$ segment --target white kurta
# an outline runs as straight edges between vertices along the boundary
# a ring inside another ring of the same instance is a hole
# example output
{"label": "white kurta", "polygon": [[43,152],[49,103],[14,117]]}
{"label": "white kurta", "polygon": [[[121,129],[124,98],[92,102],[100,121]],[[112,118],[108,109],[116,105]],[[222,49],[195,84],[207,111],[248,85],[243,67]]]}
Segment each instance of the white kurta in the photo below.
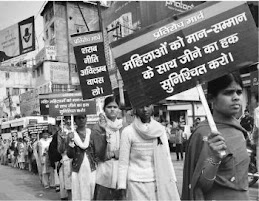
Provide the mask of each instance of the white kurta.
{"label": "white kurta", "polygon": [[72,172],[72,199],[73,201],[84,200],[84,201],[88,200],[92,200],[93,196],[94,196],[95,182],[96,171],[91,172],[90,164],[87,156],[85,152],[85,155],[79,171],[78,173],[76,172]]}
{"label": "white kurta", "polygon": [[[90,163],[86,154],[85,152],[84,154],[84,158],[80,167],[79,172],[73,172],[72,170],[72,199],[73,201],[84,200],[84,201],[93,199],[95,186],[96,175],[96,171],[91,171]],[[85,146],[86,148],[89,144],[89,143],[91,131],[88,129],[86,133],[85,141],[83,143],[76,132],[75,135],[75,144],[76,144],[81,147]]]}

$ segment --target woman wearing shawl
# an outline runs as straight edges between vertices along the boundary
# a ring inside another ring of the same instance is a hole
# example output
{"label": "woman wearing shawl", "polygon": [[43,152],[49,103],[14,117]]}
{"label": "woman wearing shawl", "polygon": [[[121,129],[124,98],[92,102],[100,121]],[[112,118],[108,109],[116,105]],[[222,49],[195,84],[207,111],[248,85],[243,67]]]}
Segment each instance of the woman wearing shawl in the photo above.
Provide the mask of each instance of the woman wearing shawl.
{"label": "woman wearing shawl", "polygon": [[92,145],[91,147],[90,140],[91,130],[88,128],[86,128],[86,115],[78,115],[74,117],[77,127],[76,131],[68,134],[69,145],[67,151],[67,156],[73,159],[72,162],[72,200],[92,200],[94,194],[95,182],[95,173],[96,167],[93,158]]}
{"label": "woman wearing shawl", "polygon": [[58,141],[58,132],[57,128],[54,127],[52,132],[54,133],[52,137],[52,140],[49,146],[48,153],[51,167],[53,168],[54,173],[54,177],[56,192],[59,192],[60,190],[60,182],[57,171],[57,166],[59,162],[62,158],[61,154],[59,153],[57,149]]}
{"label": "woman wearing shawl", "polygon": [[96,159],[98,163],[96,178],[96,186],[94,200],[121,200],[121,192],[117,190],[118,161],[120,144],[120,131],[122,128],[122,120],[117,118],[119,110],[115,97],[110,96],[105,99],[104,104],[104,108],[105,115],[100,116],[100,120],[98,124],[94,126],[92,130],[93,132],[91,137],[93,141],[94,145],[94,151]]}
{"label": "woman wearing shawl", "polygon": [[51,142],[52,138],[49,138],[49,134],[47,130],[44,130],[42,134],[42,138],[39,141],[39,159],[41,163],[41,167],[42,181],[43,186],[47,189],[51,187],[49,186],[54,186],[53,182],[51,178],[51,169],[48,152],[49,146]]}
{"label": "woman wearing shawl", "polygon": [[176,183],[176,177],[170,155],[169,147],[165,127],[153,119],[151,116],[153,112],[153,107],[152,105],[136,109],[136,116],[132,124],[125,128],[122,133],[119,161],[118,188],[121,189],[125,189],[123,194],[125,195],[127,200],[180,200]]}
{"label": "woman wearing shawl", "polygon": [[19,138],[18,141],[18,158],[17,156],[18,165],[20,169],[24,169],[25,167],[25,147],[24,142],[22,138]]}
{"label": "woman wearing shawl", "polygon": [[[208,83],[208,92],[213,108],[213,117],[218,129],[219,133],[211,133],[210,128],[207,121],[201,122],[196,129],[190,138],[185,160],[183,176],[182,200],[249,200],[248,191],[248,172],[249,158],[246,149],[246,144],[243,132],[245,132],[235,117],[241,108],[242,102],[242,82],[239,76],[233,73],[232,73],[216,79]],[[227,153],[224,155],[219,154],[223,151]]]}
{"label": "woman wearing shawl", "polygon": [[72,168],[71,170],[72,163],[72,159],[67,156],[68,135],[72,131],[71,127],[71,123],[70,119],[65,118],[64,127],[62,132],[62,128],[58,131],[58,135],[57,139],[58,143],[57,148],[59,153],[61,154],[62,158],[59,163],[57,167],[60,183],[60,196],[61,200],[71,200],[71,195],[72,177],[71,179],[72,173]]}

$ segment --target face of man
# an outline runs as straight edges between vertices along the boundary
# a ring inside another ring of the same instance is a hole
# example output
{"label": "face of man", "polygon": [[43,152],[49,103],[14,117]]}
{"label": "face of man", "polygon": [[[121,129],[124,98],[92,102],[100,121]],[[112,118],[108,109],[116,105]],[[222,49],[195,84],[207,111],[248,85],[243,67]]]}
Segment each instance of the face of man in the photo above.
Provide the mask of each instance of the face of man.
{"label": "face of man", "polygon": [[36,134],[32,134],[31,137],[32,142],[33,141],[37,139],[37,135]]}
{"label": "face of man", "polygon": [[71,121],[72,120],[68,119],[66,120],[65,121],[65,125],[70,126],[71,126]]}
{"label": "face of man", "polygon": [[151,117],[153,113],[153,106],[151,105],[147,105],[149,106],[146,106],[136,109],[136,116],[138,116],[144,124],[145,123],[149,123],[151,121]]}

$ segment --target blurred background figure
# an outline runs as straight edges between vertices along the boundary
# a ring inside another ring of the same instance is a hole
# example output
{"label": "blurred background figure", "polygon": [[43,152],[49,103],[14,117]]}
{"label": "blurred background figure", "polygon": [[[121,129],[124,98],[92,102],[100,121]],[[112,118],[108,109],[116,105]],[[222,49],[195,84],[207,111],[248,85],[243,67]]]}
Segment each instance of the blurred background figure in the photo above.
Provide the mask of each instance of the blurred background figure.
{"label": "blurred background figure", "polygon": [[59,192],[60,190],[60,182],[57,171],[58,164],[59,162],[62,158],[61,154],[58,151],[58,127],[53,127],[52,132],[53,133],[52,137],[52,141],[50,143],[48,151],[49,159],[51,167],[54,169],[54,177],[56,192]]}
{"label": "blurred background figure", "polygon": [[59,125],[60,127],[58,131],[57,140],[57,149],[59,153],[60,153],[62,158],[58,164],[57,167],[57,172],[59,176],[60,188],[60,196],[61,200],[71,200],[72,198],[71,190],[72,188],[72,176],[71,178],[72,172],[72,159],[71,159],[67,156],[68,136],[69,133],[72,132],[71,126],[71,122],[69,119],[65,119],[63,127],[63,129],[61,124]]}
{"label": "blurred background figure", "polygon": [[250,135],[253,129],[254,124],[254,120],[252,116],[250,115],[248,110],[247,109],[244,111],[244,115],[242,117],[241,115],[240,122],[241,126],[247,130]]}
{"label": "blurred background figure", "polygon": [[2,154],[1,152],[2,156],[1,159],[1,163],[2,165],[6,165],[8,164],[8,160],[7,160],[8,158],[7,157],[9,146],[9,144],[7,140],[5,138],[2,142],[2,147],[0,147]]}
{"label": "blurred background figure", "polygon": [[52,139],[50,137],[49,139],[49,134],[47,130],[44,130],[42,134],[42,138],[39,141],[39,158],[41,163],[42,169],[41,168],[42,174],[42,183],[45,189],[46,188],[47,189],[51,187],[49,186],[54,186],[54,185],[51,180],[50,173],[51,175],[51,167],[49,159],[48,152],[49,146]]}
{"label": "blurred background figure", "polygon": [[18,144],[17,146],[18,150],[18,154],[17,158],[18,166],[20,169],[24,169],[25,167],[25,147],[24,140],[22,138],[18,138]]}
{"label": "blurred background figure", "polygon": [[178,162],[180,158],[182,161],[184,157],[183,156],[183,141],[184,143],[183,134],[183,127],[182,125],[178,123],[178,125],[176,129],[175,144],[176,142],[176,151],[175,149],[176,153],[177,160]]}

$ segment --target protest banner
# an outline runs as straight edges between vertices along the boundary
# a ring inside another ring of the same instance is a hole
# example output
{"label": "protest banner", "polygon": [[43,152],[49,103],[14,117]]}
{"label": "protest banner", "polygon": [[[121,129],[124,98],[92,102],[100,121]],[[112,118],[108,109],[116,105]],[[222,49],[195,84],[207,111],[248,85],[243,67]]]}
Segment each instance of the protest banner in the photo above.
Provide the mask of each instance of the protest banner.
{"label": "protest banner", "polygon": [[104,44],[103,37],[101,32],[89,32],[87,33],[71,35],[72,43],[74,47],[74,52],[76,60],[78,71],[79,78],[82,92],[83,99],[90,99],[111,94],[112,92],[111,84],[105,58]]}
{"label": "protest banner", "polygon": [[61,93],[59,94],[54,94],[44,95],[40,97],[40,101],[41,115],[49,115],[53,117],[62,116],[66,116],[82,114],[90,115],[91,114],[96,114],[96,100],[92,99],[93,100],[83,100],[81,93]]}
{"label": "protest banner", "polygon": [[41,134],[43,130],[48,130],[49,127],[47,123],[37,123],[39,124],[28,125],[26,129],[24,131],[24,136],[31,136],[33,134]]}
{"label": "protest banner", "polygon": [[27,128],[23,128],[21,132],[23,139],[26,139],[24,140],[29,141],[30,139],[29,135],[28,130]]}
{"label": "protest banner", "polygon": [[250,65],[256,62],[258,58],[258,32],[248,6],[245,2],[206,2],[178,16],[174,16],[146,28],[129,36],[116,41],[111,44],[112,50],[115,60],[123,79],[125,88],[128,92],[131,102],[134,107],[140,107],[157,102],[165,98],[194,87],[199,83],[206,82],[238,69],[242,67]]}

